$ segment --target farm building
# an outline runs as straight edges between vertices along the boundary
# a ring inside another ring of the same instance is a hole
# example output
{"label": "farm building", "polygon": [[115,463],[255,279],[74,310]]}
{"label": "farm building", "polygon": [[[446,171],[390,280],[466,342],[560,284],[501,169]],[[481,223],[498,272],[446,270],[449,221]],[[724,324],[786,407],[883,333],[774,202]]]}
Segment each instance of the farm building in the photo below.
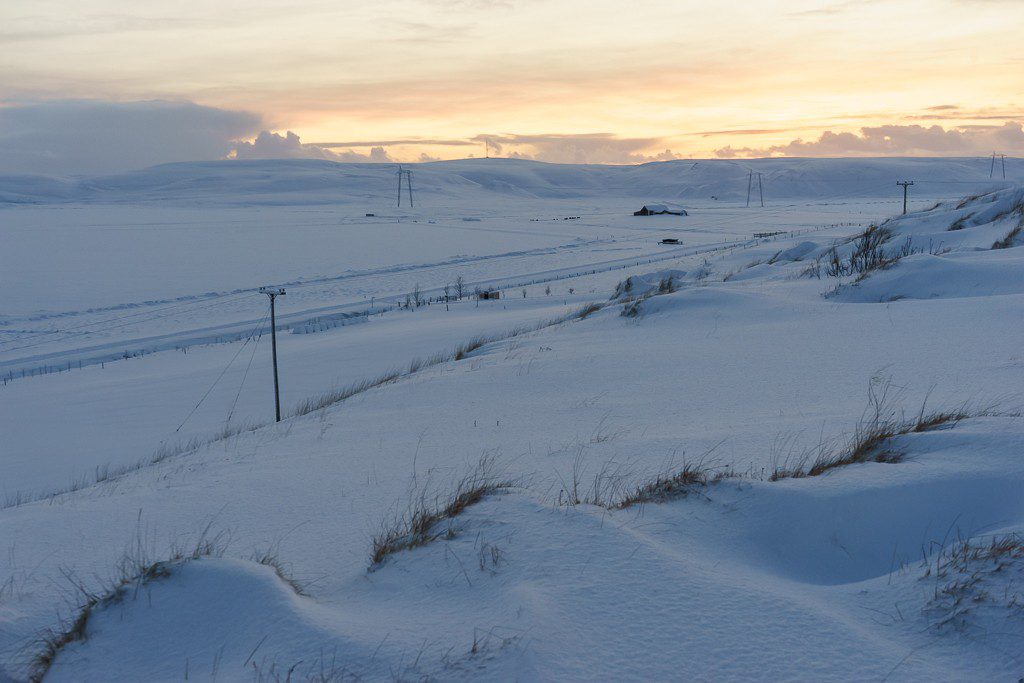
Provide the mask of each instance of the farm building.
{"label": "farm building", "polygon": [[678,215],[684,216],[688,215],[685,209],[679,206],[661,203],[663,204],[646,204],[632,215],[638,216],[659,215],[663,214]]}

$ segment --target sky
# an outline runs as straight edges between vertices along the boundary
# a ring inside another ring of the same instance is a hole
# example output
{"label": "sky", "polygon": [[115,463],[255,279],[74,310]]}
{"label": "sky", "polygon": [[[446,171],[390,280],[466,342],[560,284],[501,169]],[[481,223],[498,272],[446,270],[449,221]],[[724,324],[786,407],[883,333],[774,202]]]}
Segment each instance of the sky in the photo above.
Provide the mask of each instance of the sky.
{"label": "sky", "polygon": [[313,157],[352,161],[420,161],[490,155],[573,163],[636,163],[673,158],[741,158],[765,156],[921,156],[1024,155],[1024,0],[747,0],[735,3],[652,0],[621,2],[597,0],[181,0],[4,0],[0,5],[0,172],[98,174],[170,161],[235,157]]}

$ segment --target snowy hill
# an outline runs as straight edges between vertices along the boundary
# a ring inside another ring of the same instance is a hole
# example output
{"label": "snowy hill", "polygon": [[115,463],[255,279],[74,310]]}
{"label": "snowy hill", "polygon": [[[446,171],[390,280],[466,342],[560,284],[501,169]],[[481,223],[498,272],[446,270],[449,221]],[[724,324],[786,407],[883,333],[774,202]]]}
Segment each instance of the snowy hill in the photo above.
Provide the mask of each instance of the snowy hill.
{"label": "snowy hill", "polygon": [[[750,172],[762,174],[760,186],[768,200],[880,196],[891,192],[896,179],[914,179],[916,194],[935,196],[1001,183],[990,181],[988,160],[972,158],[914,159],[867,159],[684,160],[625,166],[551,164],[517,159],[473,159],[404,165],[415,170],[414,187],[423,200],[476,198],[488,194],[504,198],[556,198],[593,197],[607,195],[685,200],[694,199],[746,200]],[[395,165],[338,163],[319,160],[230,161],[169,164],[117,175],[82,179],[0,177],[0,203],[50,202],[65,201],[118,203],[148,201],[281,204],[359,202],[375,198],[393,199],[396,191]],[[1010,159],[1008,164],[1012,178],[1021,176],[1020,160]],[[752,180],[754,201],[760,201],[757,175]]]}
{"label": "snowy hill", "polygon": [[[388,186],[392,169],[315,163],[178,165],[89,182],[91,196],[126,207],[66,204],[4,209],[21,220],[23,240],[60,219],[94,241],[113,233],[112,250],[138,232],[175,256],[164,271],[152,263],[103,266],[118,293],[155,282],[196,292],[214,270],[229,292],[90,310],[95,301],[118,301],[95,285],[88,304],[64,309],[41,302],[3,317],[0,360],[17,369],[48,361],[62,370],[9,378],[0,391],[6,479],[0,485],[0,680],[482,680],[1017,680],[1024,672],[1024,507],[1023,486],[1024,191],[1017,185],[960,197],[960,180],[988,173],[969,160],[763,161],[759,170],[817,197],[761,210],[700,199],[689,216],[632,217],[633,196],[670,198],[673,173],[703,175],[702,193],[740,181],[745,200],[747,162],[677,162],[634,168],[557,166],[486,159],[417,166],[423,196],[453,202],[352,230],[362,205],[239,208],[164,209],[148,204],[191,196],[234,202],[267,192],[294,202],[348,187],[346,198]],[[286,419],[273,423],[264,300],[238,284],[257,266],[240,264],[260,222],[290,229],[272,251],[318,276],[289,283],[279,331]],[[890,178],[905,173],[950,179],[939,202],[916,199],[901,217]],[[499,300],[438,300],[463,275],[465,286],[501,290]],[[816,193],[865,186],[886,175],[884,195],[825,200]],[[130,341],[147,354],[88,363]],[[104,252],[84,239],[73,244],[94,269]],[[212,266],[174,274],[211,252]],[[61,291],[40,281],[34,291]]]}

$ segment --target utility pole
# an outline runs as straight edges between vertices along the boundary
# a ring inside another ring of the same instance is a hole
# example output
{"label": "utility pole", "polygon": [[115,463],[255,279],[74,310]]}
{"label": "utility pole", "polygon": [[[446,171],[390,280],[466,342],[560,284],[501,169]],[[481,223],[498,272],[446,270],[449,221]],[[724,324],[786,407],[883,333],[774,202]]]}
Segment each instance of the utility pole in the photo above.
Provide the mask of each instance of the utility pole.
{"label": "utility pole", "polygon": [[282,296],[286,294],[285,290],[282,288],[261,287],[259,291],[267,295],[270,300],[270,312],[273,367],[276,421],[281,422],[281,414],[279,392],[278,365],[277,357],[276,334],[275,302],[277,296]]}
{"label": "utility pole", "polygon": [[996,159],[998,156],[1001,160],[1002,179],[1006,180],[1005,179],[1005,159],[1006,155],[995,152],[993,152],[992,157],[992,161],[990,169],[990,180],[994,175],[994,168]]}
{"label": "utility pole", "polygon": [[[750,207],[750,198],[752,187],[752,182],[755,172],[751,171],[748,174],[748,185],[747,192],[746,207]],[[763,189],[762,178],[762,173],[757,172],[760,203],[761,207],[764,207]]]}
{"label": "utility pole", "polygon": [[897,185],[903,187],[903,214],[905,215],[907,212],[907,193],[908,187],[914,185],[914,181],[897,181]]}
{"label": "utility pole", "polygon": [[403,177],[405,177],[407,184],[410,207],[414,206],[413,202],[412,185],[412,170],[404,170],[400,164],[397,173],[398,182],[397,189],[397,206],[401,208],[401,193]]}

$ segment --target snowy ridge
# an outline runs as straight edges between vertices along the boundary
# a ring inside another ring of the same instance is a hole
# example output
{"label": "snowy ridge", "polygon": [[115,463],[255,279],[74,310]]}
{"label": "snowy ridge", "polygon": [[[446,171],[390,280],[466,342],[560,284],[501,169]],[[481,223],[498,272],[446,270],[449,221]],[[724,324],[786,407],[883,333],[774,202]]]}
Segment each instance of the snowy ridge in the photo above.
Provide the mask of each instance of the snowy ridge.
{"label": "snowy ridge", "polygon": [[[497,495],[470,509],[457,521],[453,538],[401,554],[367,580],[355,579],[343,590],[344,604],[330,608],[295,594],[270,568],[231,559],[198,560],[92,616],[87,639],[62,651],[47,680],[98,680],[106,676],[171,680],[189,667],[193,676],[215,671],[230,680],[295,669],[301,681],[327,670],[336,676],[384,681],[397,670],[402,677],[473,678],[480,675],[537,679],[581,679],[599,675],[625,679],[671,679],[681,671],[692,677],[737,680],[753,678],[880,679],[894,673],[901,679],[1011,678],[1020,672],[1020,659],[978,656],[968,635],[995,632],[986,644],[1014,650],[1014,634],[1024,629],[1024,609],[1010,607],[1014,595],[1024,596],[1024,557],[986,579],[988,596],[959,616],[960,626],[943,622],[951,614],[933,599],[957,577],[928,576],[929,561],[916,554],[922,546],[952,551],[951,527],[985,539],[1024,530],[1024,506],[1017,494],[1024,485],[1024,466],[1014,454],[1024,446],[1021,423],[989,418],[946,430],[905,437],[901,444],[915,464],[903,467],[878,464],[815,481],[719,483],[699,497],[611,513],[586,506],[561,512],[521,494]],[[932,638],[943,644],[927,656],[903,657]],[[803,643],[797,654],[789,650],[794,638]]]}
{"label": "snowy ridge", "polygon": [[[462,198],[489,194],[499,198],[566,198],[610,195],[642,198],[743,200],[746,196],[750,171],[760,174],[768,200],[832,197],[876,197],[891,190],[895,178],[915,178],[915,191],[931,197],[978,187],[1006,186],[1006,181],[991,180],[985,159],[810,159],[684,160],[623,166],[553,164],[513,159],[474,159],[405,165],[415,171],[415,191],[425,198]],[[225,161],[168,164],[117,175],[84,179],[68,179],[37,177],[0,177],[0,204],[63,202],[160,202],[281,205],[395,200],[395,165],[341,163],[318,160],[229,160]],[[761,200],[755,182],[754,201]]]}
{"label": "snowy ridge", "polygon": [[[285,364],[294,383],[370,377],[403,359],[406,372],[300,416],[193,447],[117,476],[104,478],[96,452],[64,445],[42,458],[12,431],[24,459],[8,469],[24,481],[59,487],[67,472],[97,468],[95,480],[47,500],[13,500],[0,514],[0,629],[0,678],[26,679],[42,646],[33,636],[67,618],[62,569],[90,590],[100,590],[129,543],[158,558],[169,546],[211,527],[231,537],[222,555],[179,564],[88,614],[83,634],[59,648],[46,680],[208,680],[391,680],[395,678],[565,680],[1017,680],[1024,671],[1024,511],[1022,311],[1024,247],[1012,234],[1024,216],[1017,187],[855,224],[853,214],[825,229],[723,243],[711,224],[657,223],[654,238],[673,230],[709,230],[709,241],[652,263],[578,274],[551,294],[544,283],[504,292],[501,300],[398,311],[316,334],[289,335]],[[216,373],[238,348],[224,345],[13,383],[2,390],[31,406],[19,419],[52,414],[70,401],[100,400],[139,441],[106,450],[127,457],[163,429],[159,416],[177,410],[199,382],[171,383],[209,366]],[[425,542],[397,549],[371,568],[371,538],[424,505],[443,504],[456,482],[485,460],[514,485],[489,493],[425,530]],[[60,422],[74,440],[100,443],[110,429],[83,411]],[[745,233],[782,227],[803,213],[750,214]],[[867,443],[852,463],[815,472],[812,463]],[[301,594],[271,568],[251,561],[268,549]],[[434,363],[430,355],[457,342],[473,351]],[[224,427],[222,407],[234,410],[235,384],[209,418]],[[863,439],[866,430],[889,421],[910,426]],[[655,491],[640,504],[623,507],[621,493]],[[657,483],[698,471],[671,490]],[[846,270],[828,273],[833,254]],[[732,216],[720,224],[740,234]]]}
{"label": "snowy ridge", "polygon": [[919,299],[987,296],[1024,293],[1024,270],[1016,253],[999,245],[1014,246],[1024,225],[1024,189],[1016,187],[957,202],[945,202],[927,211],[917,212],[885,223],[882,227],[892,232],[892,236],[882,250],[892,254],[908,253],[891,266],[872,272],[836,292],[836,298],[846,301],[889,301],[907,298]]}

